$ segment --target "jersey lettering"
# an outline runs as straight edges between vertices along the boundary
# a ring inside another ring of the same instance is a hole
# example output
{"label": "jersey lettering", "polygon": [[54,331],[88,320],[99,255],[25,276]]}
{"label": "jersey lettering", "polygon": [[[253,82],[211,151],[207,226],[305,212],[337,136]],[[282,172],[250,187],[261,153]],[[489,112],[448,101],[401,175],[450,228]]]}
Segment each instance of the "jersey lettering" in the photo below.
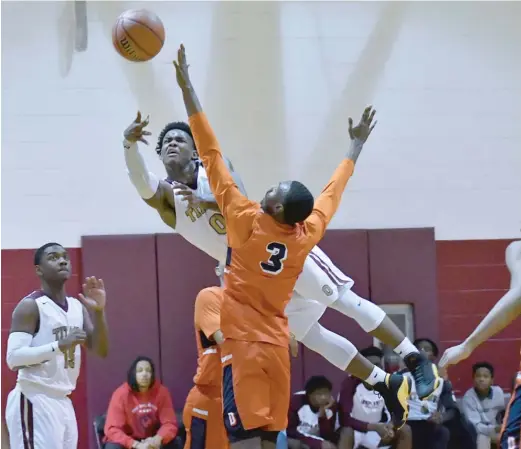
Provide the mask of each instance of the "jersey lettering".
{"label": "jersey lettering", "polygon": [[[72,368],[71,369],[75,367],[75,346],[61,350],[64,356],[64,369]],[[55,336],[57,342],[63,339],[67,336],[69,330],[67,326],[61,326],[52,330]]]}
{"label": "jersey lettering", "polygon": [[224,218],[222,214],[220,213],[214,213],[210,218],[209,222],[211,227],[220,235],[225,235],[226,233],[226,227]]}
{"label": "jersey lettering", "polygon": [[[218,235],[226,235],[226,227],[224,218],[222,214],[216,211],[209,219],[209,223],[213,230],[215,230]],[[198,205],[186,208],[185,215],[189,218],[191,222],[194,222],[200,218],[204,216],[208,209],[202,205]]]}
{"label": "jersey lettering", "polygon": [[267,245],[266,250],[270,255],[267,261],[260,263],[261,269],[265,272],[271,274],[279,274],[284,269],[283,261],[287,259],[288,252],[287,248],[284,244],[277,242],[272,242]]}

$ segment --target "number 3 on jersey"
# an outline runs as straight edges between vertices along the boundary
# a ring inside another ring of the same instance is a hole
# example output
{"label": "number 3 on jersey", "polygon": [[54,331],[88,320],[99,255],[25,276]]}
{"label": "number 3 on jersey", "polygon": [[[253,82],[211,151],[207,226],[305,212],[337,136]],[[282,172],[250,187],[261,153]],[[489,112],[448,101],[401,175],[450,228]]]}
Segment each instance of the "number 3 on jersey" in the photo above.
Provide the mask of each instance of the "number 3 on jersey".
{"label": "number 3 on jersey", "polygon": [[260,263],[261,269],[265,272],[271,274],[279,274],[284,269],[283,261],[287,259],[287,248],[284,244],[277,242],[271,242],[266,246],[266,250],[270,255],[267,261]]}

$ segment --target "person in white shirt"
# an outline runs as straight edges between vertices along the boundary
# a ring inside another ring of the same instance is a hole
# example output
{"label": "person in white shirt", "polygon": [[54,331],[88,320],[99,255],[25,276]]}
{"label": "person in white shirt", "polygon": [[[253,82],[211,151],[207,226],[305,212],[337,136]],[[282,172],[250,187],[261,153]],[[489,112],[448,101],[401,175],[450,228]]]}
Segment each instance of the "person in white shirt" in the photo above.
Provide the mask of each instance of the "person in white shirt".
{"label": "person in white shirt", "polygon": [[94,277],[87,277],[83,286],[83,294],[79,294],[77,299],[66,295],[65,285],[71,274],[71,263],[68,253],[62,245],[52,242],[44,245],[36,251],[34,261],[36,272],[41,282],[41,289],[30,294],[21,300],[13,312],[10,334],[8,339],[6,359],[9,369],[18,371],[17,384],[8,396],[5,417],[9,433],[11,449],[76,449],[78,441],[77,423],[74,409],[69,396],[75,388],[80,369],[82,344],[104,358],[108,353],[108,332],[104,313],[106,297],[103,281]]}

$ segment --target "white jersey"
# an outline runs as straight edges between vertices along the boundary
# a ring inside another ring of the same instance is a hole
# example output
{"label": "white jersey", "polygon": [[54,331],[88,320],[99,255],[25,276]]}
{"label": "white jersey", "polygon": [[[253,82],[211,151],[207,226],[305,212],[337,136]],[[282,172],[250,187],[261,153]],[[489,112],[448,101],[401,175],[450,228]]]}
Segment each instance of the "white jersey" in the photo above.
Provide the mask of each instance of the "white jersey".
{"label": "white jersey", "polygon": [[[176,223],[176,231],[189,242],[218,261],[224,263],[226,259],[227,249],[227,241],[225,220],[222,214],[218,211],[205,209],[201,206],[194,207],[190,206],[188,202],[178,195],[174,195],[175,201]],[[204,195],[210,193],[207,175],[202,163],[198,161],[197,184],[196,192]]]}
{"label": "white jersey", "polygon": [[[81,349],[79,344],[75,347],[62,353],[58,353],[46,362],[36,365],[19,369],[17,382],[23,393],[38,392],[44,392],[52,395],[61,396],[69,395],[75,388],[80,369],[81,359]],[[36,291],[27,297],[34,299],[37,305],[39,313],[39,321],[38,328],[32,339],[31,346],[40,346],[54,342],[64,338],[71,329],[76,328],[83,329],[83,306],[76,298],[67,297],[67,310],[64,310],[42,292]]]}
{"label": "white jersey", "polygon": [[389,422],[389,415],[386,408],[384,400],[375,390],[368,390],[364,384],[365,383],[360,383],[356,388],[353,400],[353,407],[351,413],[351,417],[360,421],[371,423],[381,423],[384,415],[387,417],[386,422]]}

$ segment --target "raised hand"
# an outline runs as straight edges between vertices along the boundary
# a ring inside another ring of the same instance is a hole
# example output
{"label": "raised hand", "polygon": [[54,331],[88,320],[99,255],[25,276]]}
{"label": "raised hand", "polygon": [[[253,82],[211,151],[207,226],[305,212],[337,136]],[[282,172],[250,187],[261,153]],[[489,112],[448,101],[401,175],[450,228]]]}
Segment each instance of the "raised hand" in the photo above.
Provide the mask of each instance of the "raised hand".
{"label": "raised hand", "polygon": [[353,120],[350,116],[348,121],[349,129],[348,127],[350,138],[353,140],[357,139],[365,142],[373,130],[377,123],[377,121],[372,123],[376,112],[371,105],[365,108],[365,109],[362,115],[362,118],[357,126],[353,127]]}
{"label": "raised hand", "polygon": [[188,202],[190,206],[194,207],[204,202],[204,199],[199,197],[197,194],[197,192],[185,185],[174,181],[173,186],[173,190],[175,195],[180,197]]}
{"label": "raised hand", "polygon": [[176,70],[176,76],[178,84],[181,89],[189,88],[191,84],[188,72],[189,65],[187,64],[185,48],[183,44],[181,44],[178,50],[177,56],[177,60],[172,61]]}
{"label": "raised hand", "polygon": [[144,143],[148,145],[148,143],[143,136],[148,136],[152,133],[143,129],[149,124],[149,116],[143,121],[141,121],[141,114],[138,110],[136,119],[125,129],[124,133],[124,137],[127,141],[131,142],[135,142],[139,141]]}
{"label": "raised hand", "polygon": [[106,302],[106,293],[103,281],[102,279],[98,279],[95,277],[87,277],[83,286],[83,294],[80,293],[78,296],[79,299],[86,308],[91,311],[101,311],[105,308]]}
{"label": "raised hand", "polygon": [[472,352],[471,348],[470,348],[464,343],[460,343],[462,344],[447,349],[444,353],[440,360],[439,367],[443,368],[447,367],[451,365],[454,365],[465,359],[469,357]]}

